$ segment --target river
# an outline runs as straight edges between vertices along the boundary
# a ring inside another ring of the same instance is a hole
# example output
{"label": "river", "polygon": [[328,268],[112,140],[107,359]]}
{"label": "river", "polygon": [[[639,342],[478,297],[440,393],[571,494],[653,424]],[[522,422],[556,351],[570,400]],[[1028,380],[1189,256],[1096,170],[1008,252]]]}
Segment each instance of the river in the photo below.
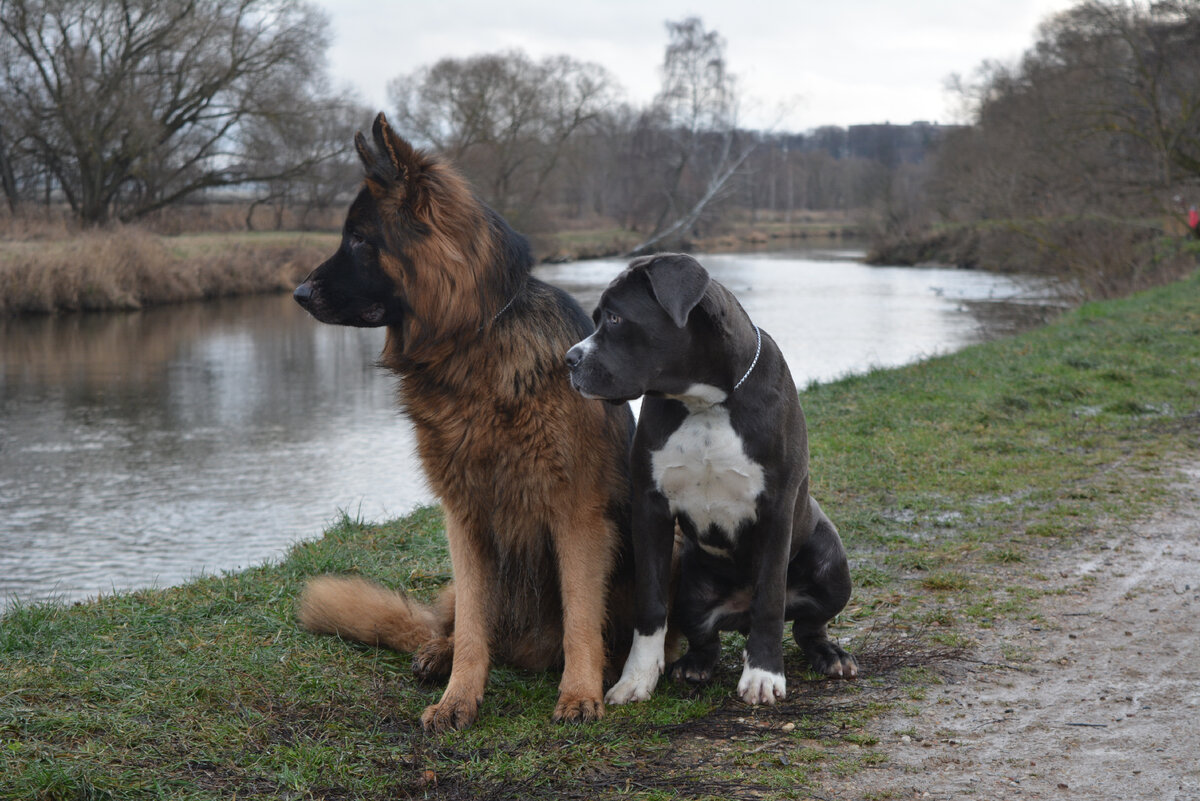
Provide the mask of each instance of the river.
{"label": "river", "polygon": [[[369,520],[394,517],[433,500],[415,463],[411,431],[394,406],[395,377],[374,366],[384,332],[319,325],[285,296],[259,296],[131,311],[0,320],[0,608],[13,600],[78,600],[113,591],[178,584],[201,573],[218,573],[280,559],[297,540],[317,537],[342,512]],[[779,342],[800,387],[878,366],[896,366],[1033,325],[1050,313],[1023,281],[979,271],[863,266],[851,250],[703,256],[711,273],[736,293],[753,319]],[[572,292],[588,311],[624,262],[601,260],[539,267],[537,275]]]}

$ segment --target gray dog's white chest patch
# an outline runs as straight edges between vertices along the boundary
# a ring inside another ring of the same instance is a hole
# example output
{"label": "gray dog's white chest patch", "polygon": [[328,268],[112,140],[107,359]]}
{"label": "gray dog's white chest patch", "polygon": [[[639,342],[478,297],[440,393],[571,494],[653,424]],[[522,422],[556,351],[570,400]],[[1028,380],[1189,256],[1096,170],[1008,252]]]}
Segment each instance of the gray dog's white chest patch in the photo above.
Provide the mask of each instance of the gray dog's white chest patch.
{"label": "gray dog's white chest patch", "polygon": [[723,400],[724,394],[712,387],[696,386],[679,399],[688,406],[689,414],[660,450],[651,453],[651,471],[659,490],[668,500],[672,514],[687,513],[702,536],[713,525],[725,532],[731,541],[740,524],[756,519],[756,501],[764,487],[764,469],[746,455],[741,438],[732,428],[728,409],[712,400]]}

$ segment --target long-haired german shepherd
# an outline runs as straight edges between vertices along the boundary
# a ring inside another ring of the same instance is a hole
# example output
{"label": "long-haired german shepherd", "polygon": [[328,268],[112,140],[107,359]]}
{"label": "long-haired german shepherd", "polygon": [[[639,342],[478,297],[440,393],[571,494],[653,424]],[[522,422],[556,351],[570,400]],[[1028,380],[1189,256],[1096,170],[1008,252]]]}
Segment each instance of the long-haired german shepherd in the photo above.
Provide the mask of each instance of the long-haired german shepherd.
{"label": "long-haired german shepherd", "polygon": [[528,241],[479,200],[453,168],[403,141],[380,113],[373,125],[374,149],[359,132],[354,141],[367,175],[345,221],[340,248],[295,290],[295,299],[320,322],[388,328],[380,363],[399,374],[399,399],[415,426],[419,454],[431,485],[443,505],[454,581],[430,607],[360,579],[324,576],[310,581],[299,604],[299,620],[310,630],[415,653],[414,669],[422,678],[450,674],[442,699],[425,710],[421,723],[432,732],[464,727],[475,721],[492,659],[537,670],[564,665],[554,720],[585,721],[601,717],[606,658],[619,670],[631,640],[632,593],[628,461],[633,425],[629,408],[585,400],[570,387],[563,354],[594,327],[570,296],[531,276],[532,259]]}

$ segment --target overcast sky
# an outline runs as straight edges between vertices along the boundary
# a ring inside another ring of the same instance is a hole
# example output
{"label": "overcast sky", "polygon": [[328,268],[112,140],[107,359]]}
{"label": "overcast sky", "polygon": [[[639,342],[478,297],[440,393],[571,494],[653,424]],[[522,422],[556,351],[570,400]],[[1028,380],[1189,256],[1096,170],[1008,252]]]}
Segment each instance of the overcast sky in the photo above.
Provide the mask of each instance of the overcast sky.
{"label": "overcast sky", "polygon": [[738,78],[748,104],[742,117],[749,126],[801,131],[828,124],[928,121],[952,122],[953,107],[943,86],[951,73],[969,76],[984,59],[1012,61],[1033,43],[1037,26],[1046,16],[1074,5],[1074,0],[721,0],[333,0],[319,0],[331,18],[330,70],[337,85],[351,85],[368,104],[387,111],[386,82],[448,56],[460,57],[520,48],[536,58],[560,53],[601,64],[613,74],[632,103],[646,104],[658,90],[662,57],[667,38],[664,22],[696,15],[725,38],[728,67]]}

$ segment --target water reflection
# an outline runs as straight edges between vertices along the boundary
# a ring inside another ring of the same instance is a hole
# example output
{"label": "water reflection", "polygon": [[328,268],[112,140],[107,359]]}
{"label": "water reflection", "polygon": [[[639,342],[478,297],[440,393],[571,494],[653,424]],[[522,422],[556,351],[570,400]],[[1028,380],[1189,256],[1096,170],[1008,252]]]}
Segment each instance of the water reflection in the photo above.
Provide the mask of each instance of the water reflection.
{"label": "water reflection", "polygon": [[[317,536],[340,509],[372,520],[398,514],[431,499],[413,455],[411,432],[394,407],[394,378],[374,366],[383,332],[318,325],[284,295],[164,307],[135,313],[0,320],[0,606],[12,596],[82,598],[100,592],[181,582],[197,573],[236,569],[276,558],[295,540]],[[1022,289],[1004,277],[966,271],[872,268],[848,261],[777,255],[707,256],[704,264],[739,295],[750,314],[780,342],[800,385],[876,365],[894,365],[973,342],[1003,329],[984,317],[1013,319],[999,310],[1043,307],[1004,301]],[[589,311],[623,262],[603,261],[539,268],[539,274],[573,292]]]}
{"label": "water reflection", "polygon": [[177,584],[197,572],[245,567],[278,556],[290,541],[315,535],[341,509],[370,518],[399,513],[428,497],[421,475],[410,463],[410,435],[393,404],[393,381],[372,365],[382,343],[382,332],[318,326],[285,295],[153,309],[138,313],[8,321],[0,341],[0,520],[0,595],[28,597],[51,592],[71,597],[136,586]]}

